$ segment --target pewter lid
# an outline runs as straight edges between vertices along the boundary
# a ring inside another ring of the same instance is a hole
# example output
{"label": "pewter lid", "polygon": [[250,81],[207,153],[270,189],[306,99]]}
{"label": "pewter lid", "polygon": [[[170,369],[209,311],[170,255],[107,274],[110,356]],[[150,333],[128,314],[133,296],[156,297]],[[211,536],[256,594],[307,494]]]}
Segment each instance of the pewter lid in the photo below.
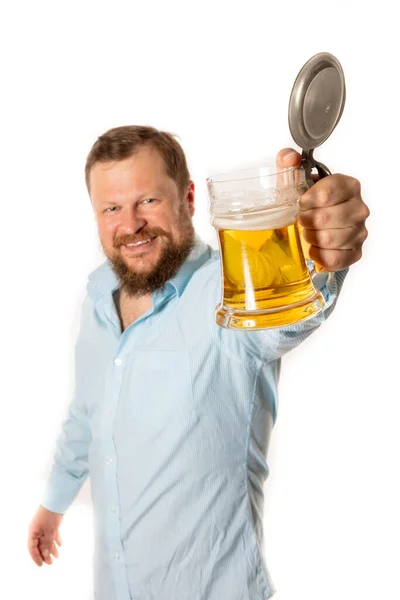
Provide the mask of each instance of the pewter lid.
{"label": "pewter lid", "polygon": [[344,108],[346,95],[344,74],[340,62],[330,53],[319,53],[311,58],[302,68],[298,74],[291,92],[289,104],[289,127],[294,141],[305,151],[314,149],[322,144],[330,135],[340,120]]}

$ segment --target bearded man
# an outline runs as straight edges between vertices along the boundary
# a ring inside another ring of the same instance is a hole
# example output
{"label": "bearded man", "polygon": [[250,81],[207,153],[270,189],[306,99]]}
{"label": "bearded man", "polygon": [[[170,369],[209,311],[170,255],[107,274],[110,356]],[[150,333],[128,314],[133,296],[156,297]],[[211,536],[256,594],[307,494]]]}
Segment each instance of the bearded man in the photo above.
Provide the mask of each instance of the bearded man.
{"label": "bearded man", "polygon": [[[361,247],[367,235],[365,221],[369,212],[361,197],[359,181],[344,175],[331,175],[317,182],[301,197],[299,221],[311,246],[310,256],[328,271],[319,284],[326,303],[323,312],[303,323],[271,330],[238,332],[215,325],[214,310],[221,296],[220,254],[205,244],[195,233],[192,222],[195,206],[195,193],[182,148],[172,135],[150,127],[130,126],[109,130],[96,141],[87,158],[86,180],[106,261],[89,276],[75,358],[75,391],[58,444],[45,496],[30,525],[28,541],[29,552],[37,565],[51,564],[61,542],[59,528],[64,514],[90,475],[95,525],[94,587],[96,600],[265,600],[273,595],[274,587],[265,563],[262,516],[264,503],[263,485],[268,473],[266,458],[271,433],[276,417],[278,379],[282,355],[302,342],[331,314],[349,267],[361,257]],[[301,155],[287,148],[277,155],[277,167],[300,166]]]}

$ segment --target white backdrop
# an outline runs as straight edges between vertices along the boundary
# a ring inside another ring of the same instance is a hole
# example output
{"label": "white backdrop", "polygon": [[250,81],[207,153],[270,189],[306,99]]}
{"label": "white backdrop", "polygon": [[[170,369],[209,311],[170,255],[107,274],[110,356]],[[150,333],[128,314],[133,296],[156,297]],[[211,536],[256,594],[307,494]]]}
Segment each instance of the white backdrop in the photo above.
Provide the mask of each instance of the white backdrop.
{"label": "white backdrop", "polygon": [[2,327],[1,396],[3,408],[0,436],[2,462],[0,598],[91,599],[92,526],[89,489],[86,485],[64,520],[62,557],[51,567],[36,568],[25,548],[27,526],[40,500],[60,424],[71,396],[73,349],[87,274],[103,260],[83,176],[85,158],[96,137],[111,127],[129,124],[149,124],[179,134],[197,187],[196,227],[205,240],[215,246],[216,240],[208,221],[205,176],[222,169],[271,161],[280,148],[292,145],[287,122],[287,106],[292,84],[301,66],[316,52],[331,51],[343,65],[347,84],[347,102],[340,125],[315,156],[333,170],[358,177],[371,212],[363,259],[351,269],[335,312],[322,329],[283,361],[278,418],[268,459],[272,474],[266,484],[265,534],[268,564],[277,588],[276,600],[399,600],[400,529],[398,480],[400,399],[398,384],[398,257],[395,226],[399,221],[398,150],[399,135],[397,78],[400,56],[394,2],[382,1],[371,11],[363,2],[319,3],[250,1],[122,2],[16,2],[1,10],[1,215]]}

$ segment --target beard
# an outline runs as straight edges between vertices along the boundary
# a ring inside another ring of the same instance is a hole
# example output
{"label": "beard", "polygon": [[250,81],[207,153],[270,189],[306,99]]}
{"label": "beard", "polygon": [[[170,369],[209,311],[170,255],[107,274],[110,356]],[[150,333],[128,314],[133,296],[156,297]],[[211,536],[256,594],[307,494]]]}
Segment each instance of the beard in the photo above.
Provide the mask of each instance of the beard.
{"label": "beard", "polygon": [[[180,241],[175,241],[171,234],[160,228],[144,228],[138,236],[130,235],[122,236],[114,241],[114,247],[118,251],[108,257],[112,267],[121,284],[121,288],[130,297],[138,297],[151,294],[156,291],[164,288],[167,281],[173,277],[185,261],[195,244],[195,233],[191,217],[186,205],[182,202],[179,215],[180,231]],[[149,272],[135,272],[125,261],[118,250],[122,245],[150,238],[157,237],[162,247],[160,256],[154,267]]]}

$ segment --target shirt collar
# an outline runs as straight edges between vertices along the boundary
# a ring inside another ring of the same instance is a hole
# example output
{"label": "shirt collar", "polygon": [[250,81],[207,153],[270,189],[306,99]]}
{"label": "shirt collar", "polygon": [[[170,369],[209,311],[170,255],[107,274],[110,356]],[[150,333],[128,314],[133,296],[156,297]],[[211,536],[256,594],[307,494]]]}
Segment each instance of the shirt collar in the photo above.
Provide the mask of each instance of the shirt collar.
{"label": "shirt collar", "polygon": [[[195,239],[195,245],[187,258],[174,277],[167,282],[166,286],[172,286],[175,290],[179,297],[182,294],[193,273],[209,259],[211,255],[211,249],[196,234]],[[109,295],[119,287],[119,280],[112,268],[111,264],[108,259],[89,275],[87,289],[89,295],[95,304],[102,298]],[[163,294],[163,291],[157,292]]]}
{"label": "shirt collar", "polygon": [[211,257],[211,250],[196,234],[195,241],[195,245],[187,258],[174,277],[170,279],[167,283],[174,288],[179,296],[181,296],[185,288],[195,271],[203,265]]}

